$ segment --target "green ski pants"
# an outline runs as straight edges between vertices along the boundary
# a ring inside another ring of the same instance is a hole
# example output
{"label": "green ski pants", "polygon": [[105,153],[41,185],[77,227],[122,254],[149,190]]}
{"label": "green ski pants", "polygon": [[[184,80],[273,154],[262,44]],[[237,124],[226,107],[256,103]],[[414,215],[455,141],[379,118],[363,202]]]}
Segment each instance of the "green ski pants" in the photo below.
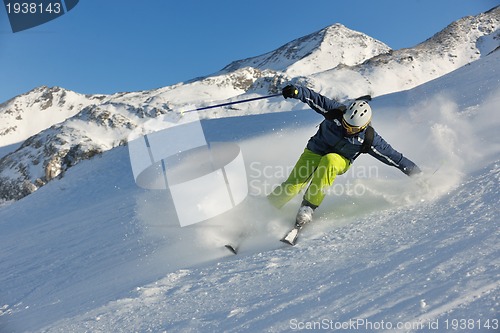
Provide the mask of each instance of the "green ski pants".
{"label": "green ski pants", "polygon": [[350,168],[350,161],[341,155],[334,153],[323,155],[316,154],[306,148],[296,163],[287,180],[273,190],[268,196],[269,201],[277,208],[281,208],[294,197],[309,183],[310,183],[304,195],[304,200],[315,206],[319,206],[325,197],[326,189],[332,185],[337,175],[345,173]]}

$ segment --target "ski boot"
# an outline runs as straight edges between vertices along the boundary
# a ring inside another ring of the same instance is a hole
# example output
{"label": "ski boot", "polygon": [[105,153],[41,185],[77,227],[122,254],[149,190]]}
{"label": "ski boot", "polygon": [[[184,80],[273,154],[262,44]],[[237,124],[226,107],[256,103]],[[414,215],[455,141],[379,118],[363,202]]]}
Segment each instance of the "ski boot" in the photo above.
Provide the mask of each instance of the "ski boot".
{"label": "ski boot", "polygon": [[299,234],[300,230],[304,227],[304,225],[311,222],[315,207],[307,202],[303,202],[297,213],[295,225],[293,229],[289,232],[285,236],[281,241],[290,245],[295,245],[297,241]]}
{"label": "ski boot", "polygon": [[300,229],[306,224],[311,222],[314,211],[314,210],[311,206],[307,205],[302,205],[299,209],[296,218],[295,227]]}

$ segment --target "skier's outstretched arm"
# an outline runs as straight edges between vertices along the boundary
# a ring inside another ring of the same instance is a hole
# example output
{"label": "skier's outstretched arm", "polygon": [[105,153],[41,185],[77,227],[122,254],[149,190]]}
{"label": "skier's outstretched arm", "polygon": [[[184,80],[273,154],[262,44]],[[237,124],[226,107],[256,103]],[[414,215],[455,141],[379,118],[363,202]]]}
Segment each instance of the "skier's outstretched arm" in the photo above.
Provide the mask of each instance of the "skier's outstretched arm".
{"label": "skier's outstretched arm", "polygon": [[415,163],[393,148],[379,135],[375,132],[373,143],[370,150],[369,149],[369,154],[384,163],[388,165],[395,166],[408,176],[412,176],[421,173],[420,169]]}
{"label": "skier's outstretched arm", "polygon": [[328,118],[332,117],[332,113],[337,113],[342,111],[346,109],[345,105],[335,100],[326,97],[308,88],[300,86],[291,85],[287,85],[282,91],[282,95],[286,98],[293,98],[298,99],[307,104],[314,110],[318,113]]}

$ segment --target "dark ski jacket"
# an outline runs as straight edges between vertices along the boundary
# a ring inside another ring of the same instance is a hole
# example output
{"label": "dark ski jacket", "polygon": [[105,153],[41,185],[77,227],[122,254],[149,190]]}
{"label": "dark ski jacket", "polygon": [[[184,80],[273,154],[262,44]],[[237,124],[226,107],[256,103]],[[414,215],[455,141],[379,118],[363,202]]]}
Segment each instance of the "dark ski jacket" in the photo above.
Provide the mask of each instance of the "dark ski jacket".
{"label": "dark ski jacket", "polygon": [[[361,153],[360,151],[365,138],[366,130],[363,131],[354,136],[347,136],[342,126],[341,122],[343,114],[346,109],[345,105],[335,100],[330,99],[321,95],[306,87],[296,86],[298,93],[296,98],[307,104],[315,111],[325,117],[325,120],[320,124],[317,132],[309,141],[306,148],[317,154],[324,155],[330,153],[336,153],[341,155],[353,162]],[[374,130],[373,141],[368,151],[369,154],[384,163],[391,166],[395,166],[407,175],[413,175],[421,172],[417,165],[394,149]]]}

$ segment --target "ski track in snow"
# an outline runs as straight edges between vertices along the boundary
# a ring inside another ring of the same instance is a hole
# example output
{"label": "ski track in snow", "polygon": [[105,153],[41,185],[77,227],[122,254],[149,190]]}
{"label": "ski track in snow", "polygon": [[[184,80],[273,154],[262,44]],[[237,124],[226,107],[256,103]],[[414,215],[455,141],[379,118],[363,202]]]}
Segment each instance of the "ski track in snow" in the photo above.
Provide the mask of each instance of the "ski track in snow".
{"label": "ski track in snow", "polygon": [[[300,197],[278,213],[253,196],[237,209],[212,221],[184,228],[178,227],[173,207],[166,192],[141,190],[134,184],[126,147],[120,147],[70,168],[64,178],[53,181],[28,197],[0,208],[2,231],[0,235],[0,332],[200,332],[213,331],[284,332],[316,323],[333,325],[348,324],[359,319],[372,326],[382,323],[409,325],[399,331],[430,331],[430,323],[439,323],[439,332],[454,331],[444,324],[453,320],[498,320],[500,261],[499,229],[500,179],[500,143],[496,134],[500,123],[497,113],[500,97],[498,79],[488,81],[489,87],[485,91],[462,80],[435,81],[414,90],[382,97],[373,101],[375,129],[390,143],[424,168],[426,176],[410,180],[396,170],[364,156],[357,161],[351,173],[338,178],[336,182],[344,192],[330,194],[316,213],[316,222],[305,228],[297,246],[291,248],[277,241],[291,225]],[[204,121],[203,125],[210,140],[235,141],[242,147],[253,195],[261,194],[287,176],[282,170],[293,164],[321,119],[313,113],[306,111]],[[240,254],[232,257],[222,245],[242,233],[250,234],[242,244]],[[483,96],[479,105],[467,98],[472,91]],[[454,82],[456,90],[442,92],[442,82]],[[353,189],[356,184],[367,191],[358,196]],[[272,175],[258,174],[267,165]],[[373,327],[363,326],[359,330],[374,331]],[[391,331],[387,325],[376,331]],[[473,63],[466,71],[478,70]],[[496,64],[498,54],[488,62]]]}

